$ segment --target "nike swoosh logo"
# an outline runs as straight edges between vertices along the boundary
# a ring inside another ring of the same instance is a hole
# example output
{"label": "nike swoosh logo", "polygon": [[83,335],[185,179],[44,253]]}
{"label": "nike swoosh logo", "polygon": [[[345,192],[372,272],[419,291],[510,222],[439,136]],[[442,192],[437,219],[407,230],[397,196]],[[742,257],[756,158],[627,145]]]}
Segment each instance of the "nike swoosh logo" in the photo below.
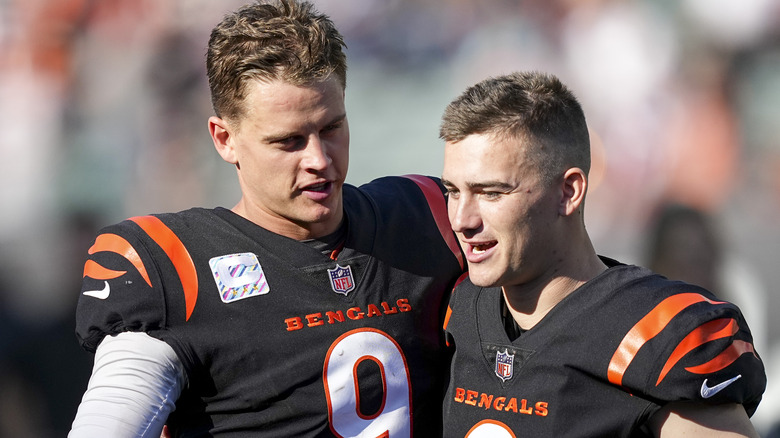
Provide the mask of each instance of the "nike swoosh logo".
{"label": "nike swoosh logo", "polygon": [[103,290],[95,290],[83,291],[83,295],[89,296],[103,300],[108,299],[110,292],[110,287],[108,282],[104,281],[105,284]]}
{"label": "nike swoosh logo", "polygon": [[742,377],[738,375],[734,377],[721,383],[711,387],[707,386],[707,379],[705,379],[701,387],[701,391],[700,391],[702,398],[706,399],[713,396],[728,386],[735,381]]}

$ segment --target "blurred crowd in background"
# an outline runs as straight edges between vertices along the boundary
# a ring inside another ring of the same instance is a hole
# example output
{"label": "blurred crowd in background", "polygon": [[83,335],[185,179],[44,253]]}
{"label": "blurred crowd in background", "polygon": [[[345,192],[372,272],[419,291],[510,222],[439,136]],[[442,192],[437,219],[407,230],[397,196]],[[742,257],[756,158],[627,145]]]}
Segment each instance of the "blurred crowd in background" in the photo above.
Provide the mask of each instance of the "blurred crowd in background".
{"label": "blurred crowd in background", "polygon": [[[515,70],[543,70],[558,75],[580,97],[591,129],[594,162],[585,219],[598,252],[626,262],[649,266],[668,276],[706,285],[717,294],[740,305],[754,333],[757,348],[768,368],[769,388],[753,421],[764,437],[776,436],[780,410],[780,320],[773,312],[780,309],[780,223],[780,0],[314,0],[316,7],[332,17],[346,38],[349,66],[346,104],[353,138],[349,182],[359,184],[387,174],[440,174],[443,146],[437,133],[443,107],[469,85],[486,77]],[[227,12],[243,4],[241,0],[0,0],[0,329],[0,437],[58,437],[66,434],[87,380],[93,357],[79,349],[74,333],[74,313],[86,251],[98,228],[130,216],[204,206],[233,206],[240,196],[233,169],[219,158],[211,144],[205,121],[211,112],[203,58],[210,29]]]}

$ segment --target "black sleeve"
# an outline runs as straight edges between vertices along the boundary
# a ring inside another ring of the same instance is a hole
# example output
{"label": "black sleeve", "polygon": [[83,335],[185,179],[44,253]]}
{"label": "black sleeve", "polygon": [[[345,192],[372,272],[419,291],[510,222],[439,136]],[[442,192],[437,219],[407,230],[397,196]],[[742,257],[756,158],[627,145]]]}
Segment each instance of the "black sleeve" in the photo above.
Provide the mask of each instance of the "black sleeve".
{"label": "black sleeve", "polygon": [[[643,394],[661,404],[674,401],[692,401],[715,404],[730,403],[743,404],[749,416],[754,413],[766,386],[766,376],[764,366],[753,346],[752,336],[745,320],[737,306],[727,302],[719,301],[703,290],[690,288],[665,299],[643,317],[626,336],[613,359],[613,365],[620,362],[617,358],[633,349],[638,350],[635,358],[626,369],[623,384],[629,391]],[[646,341],[640,346],[638,338]]]}
{"label": "black sleeve", "polygon": [[125,221],[101,230],[89,251],[84,269],[82,286],[76,312],[76,333],[80,343],[86,350],[94,352],[104,336],[117,334],[126,331],[147,332],[164,328],[166,315],[162,281],[153,255],[154,243],[136,224],[130,221]]}

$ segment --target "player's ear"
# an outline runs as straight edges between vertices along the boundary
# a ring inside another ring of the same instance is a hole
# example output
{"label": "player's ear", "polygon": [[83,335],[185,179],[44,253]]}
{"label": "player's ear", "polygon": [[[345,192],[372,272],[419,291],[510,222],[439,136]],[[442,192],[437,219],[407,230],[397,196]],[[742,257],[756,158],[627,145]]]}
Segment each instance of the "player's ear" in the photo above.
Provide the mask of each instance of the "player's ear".
{"label": "player's ear", "polygon": [[215,147],[217,151],[223,160],[231,164],[238,165],[238,158],[234,146],[234,141],[233,131],[230,124],[225,120],[216,116],[211,116],[208,120],[208,128]]}
{"label": "player's ear", "polygon": [[583,205],[587,188],[587,177],[584,171],[575,167],[567,170],[563,176],[562,191],[562,195],[559,207],[559,213],[563,216],[569,216],[579,209]]}

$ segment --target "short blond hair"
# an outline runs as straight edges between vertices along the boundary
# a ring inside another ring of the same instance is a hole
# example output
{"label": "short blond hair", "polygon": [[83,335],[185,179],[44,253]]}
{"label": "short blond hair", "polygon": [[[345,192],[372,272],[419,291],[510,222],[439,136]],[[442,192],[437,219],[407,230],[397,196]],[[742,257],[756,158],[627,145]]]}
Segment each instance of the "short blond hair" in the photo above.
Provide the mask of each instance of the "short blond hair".
{"label": "short blond hair", "polygon": [[346,47],[342,36],[328,16],[318,13],[310,2],[296,0],[266,0],[249,4],[226,16],[211,32],[206,58],[207,71],[213,108],[217,116],[230,119],[239,119],[244,113],[243,103],[246,93],[246,85],[249,80],[281,80],[297,85],[307,85],[324,80],[333,75],[346,87],[346,55],[342,49]]}

